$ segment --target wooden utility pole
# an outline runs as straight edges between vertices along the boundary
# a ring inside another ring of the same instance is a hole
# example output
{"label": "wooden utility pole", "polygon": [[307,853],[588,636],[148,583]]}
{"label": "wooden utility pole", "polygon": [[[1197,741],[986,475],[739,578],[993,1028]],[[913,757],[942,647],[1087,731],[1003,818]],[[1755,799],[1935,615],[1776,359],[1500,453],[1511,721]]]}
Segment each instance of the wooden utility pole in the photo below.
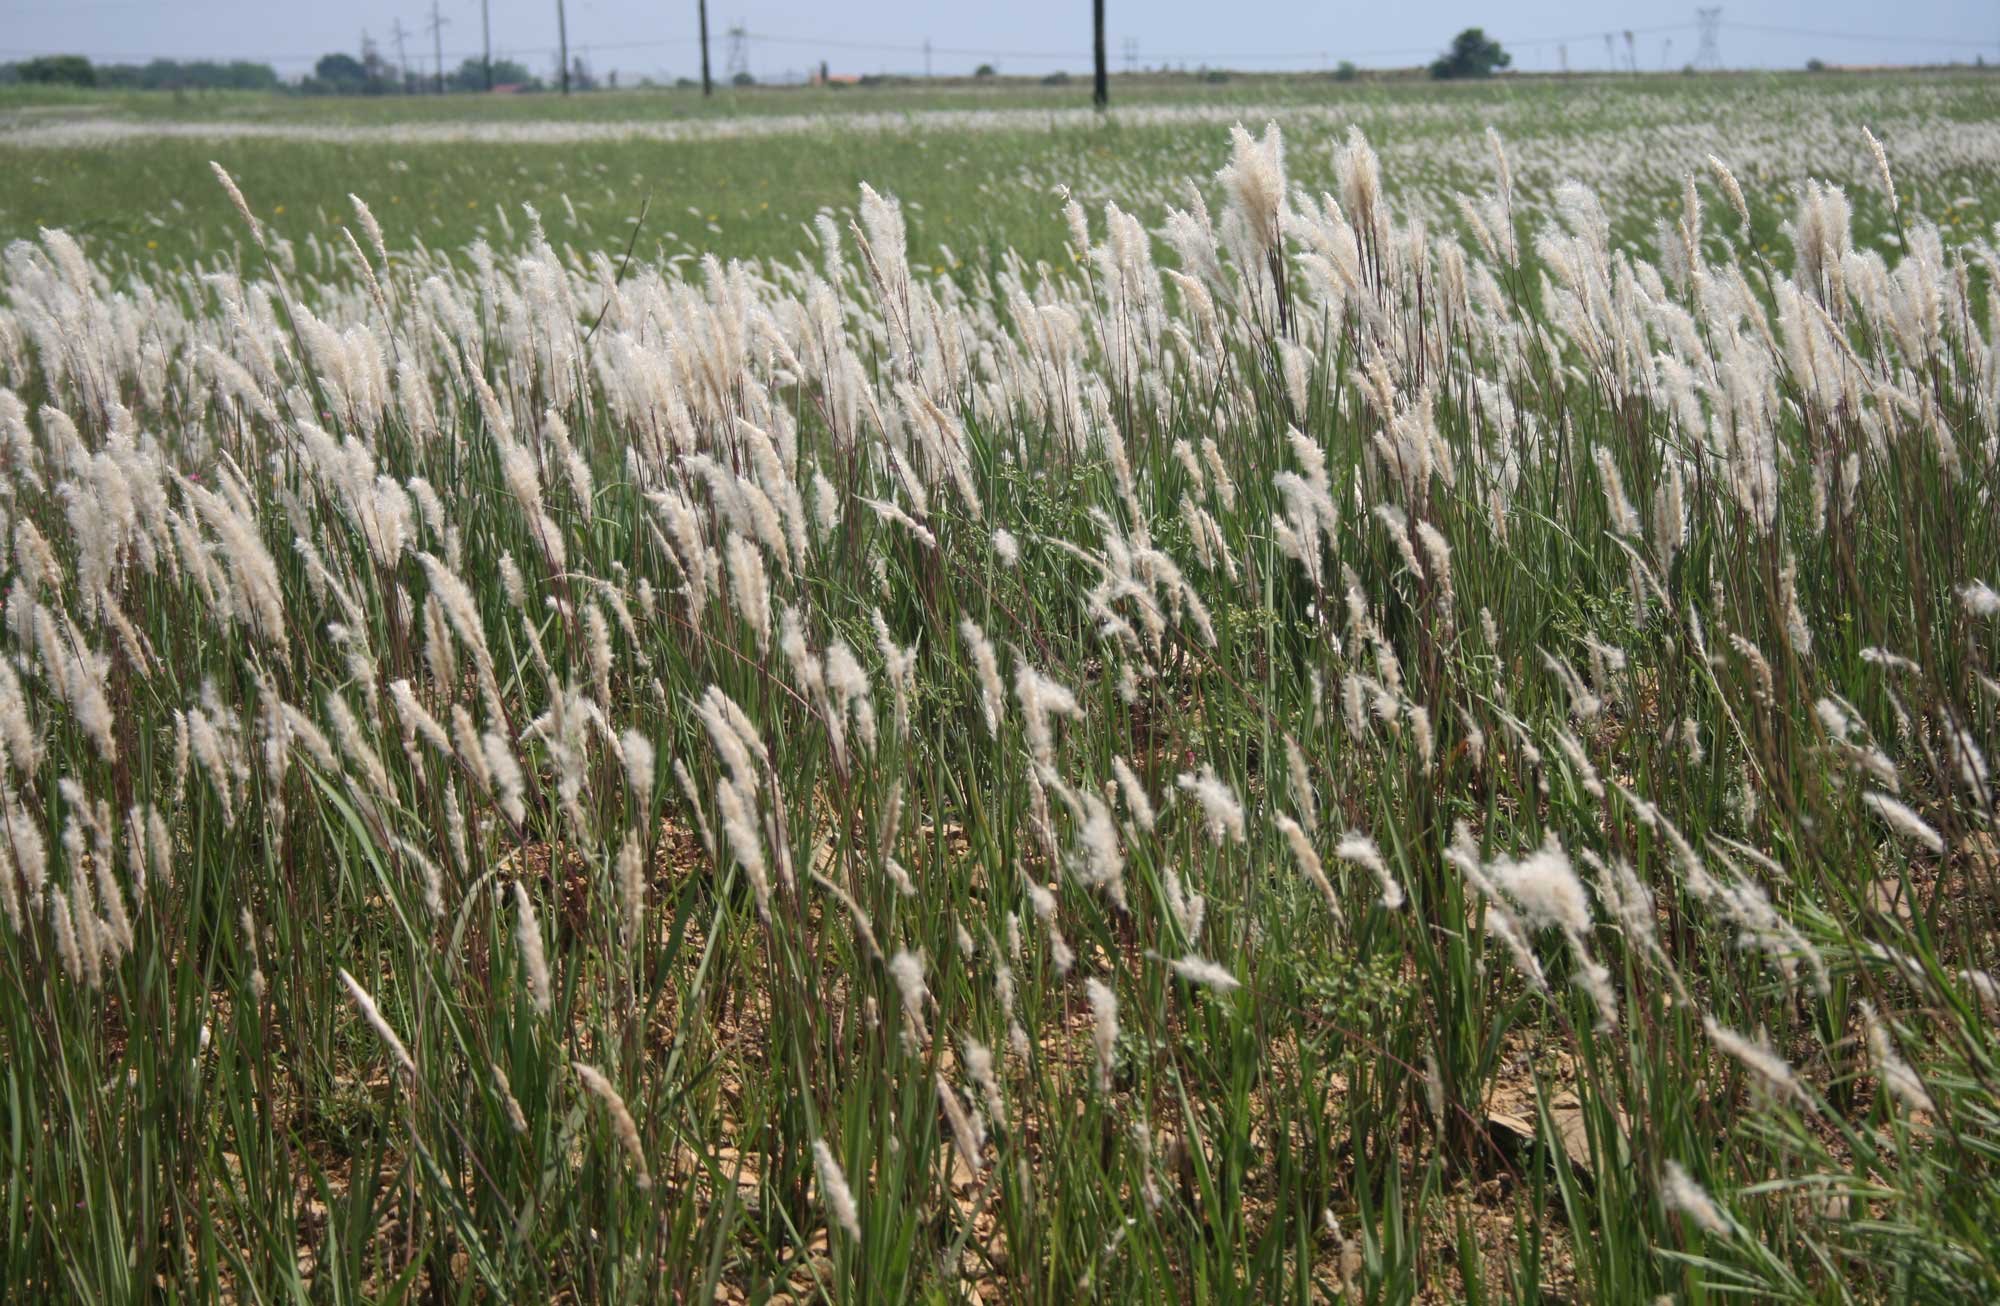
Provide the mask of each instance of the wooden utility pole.
{"label": "wooden utility pole", "polygon": [[1094,32],[1094,104],[1100,111],[1108,106],[1108,79],[1105,31],[1105,0],[1093,0]]}
{"label": "wooden utility pole", "polygon": [[570,67],[567,49],[566,26],[566,13],[564,0],[557,0],[557,9],[559,29],[559,58],[561,62],[560,77],[561,93],[566,96],[570,93]]}
{"label": "wooden utility pole", "polygon": [[493,88],[493,77],[490,28],[490,0],[482,0],[483,58],[483,73],[484,89],[490,93]]}
{"label": "wooden utility pole", "polygon": [[698,0],[700,44],[701,48],[702,88],[704,96],[712,96],[712,84],[706,0]]}

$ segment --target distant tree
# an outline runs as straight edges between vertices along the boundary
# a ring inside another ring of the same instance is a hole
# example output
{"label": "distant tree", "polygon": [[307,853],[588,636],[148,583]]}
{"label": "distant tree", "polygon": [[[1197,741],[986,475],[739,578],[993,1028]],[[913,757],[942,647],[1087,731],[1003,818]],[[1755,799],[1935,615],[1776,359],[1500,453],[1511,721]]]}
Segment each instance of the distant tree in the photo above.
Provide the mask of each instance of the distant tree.
{"label": "distant tree", "polygon": [[1826,63],[1820,58],[1815,57],[1808,59],[1805,66],[1807,71],[1817,73],[1826,71],[1827,67]]}
{"label": "distant tree", "polygon": [[343,52],[335,52],[324,56],[315,63],[313,80],[323,92],[337,94],[360,94],[372,89],[368,68],[359,60]]}
{"label": "distant tree", "polygon": [[21,81],[39,84],[64,84],[80,86],[92,86],[96,84],[95,69],[86,57],[79,55],[52,55],[31,59],[20,64],[18,74]]}
{"label": "distant tree", "polygon": [[731,80],[733,85],[737,87],[747,87],[755,84],[755,77],[745,69],[736,73]]}
{"label": "distant tree", "polygon": [[1043,77],[1040,83],[1046,86],[1060,86],[1068,84],[1071,76],[1065,71],[1057,70]]}
{"label": "distant tree", "polygon": [[974,76],[981,79],[991,78],[997,76],[997,68],[991,63],[982,63],[975,69]]}
{"label": "distant tree", "polygon": [[1335,80],[1345,82],[1357,80],[1358,70],[1353,61],[1343,60],[1337,64],[1333,74]]}
{"label": "distant tree", "polygon": [[185,62],[169,59],[156,59],[142,66],[132,65],[99,66],[97,84],[155,90],[208,89],[274,90],[282,83],[271,65],[246,61],[222,62],[203,60]]}
{"label": "distant tree", "polygon": [[1450,49],[1431,64],[1430,75],[1437,79],[1489,78],[1496,71],[1511,66],[1511,57],[1498,42],[1488,37],[1480,27],[1464,29],[1454,40]]}
{"label": "distant tree", "polygon": [[[475,57],[466,59],[446,77],[448,89],[459,92],[483,91],[485,87],[484,61]],[[514,60],[497,57],[492,63],[493,85],[533,85],[537,80],[528,67]]]}

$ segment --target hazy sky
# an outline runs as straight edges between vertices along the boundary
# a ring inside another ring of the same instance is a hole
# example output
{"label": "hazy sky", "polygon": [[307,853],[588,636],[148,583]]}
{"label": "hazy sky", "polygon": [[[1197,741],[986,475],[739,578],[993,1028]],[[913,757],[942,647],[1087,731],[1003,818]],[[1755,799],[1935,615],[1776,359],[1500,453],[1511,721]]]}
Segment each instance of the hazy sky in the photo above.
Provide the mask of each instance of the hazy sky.
{"label": "hazy sky", "polygon": [[[1462,27],[1481,23],[1512,50],[1519,69],[1554,70],[1565,46],[1570,68],[1607,67],[1606,32],[1614,33],[1621,67],[1629,27],[1641,69],[1683,65],[1696,55],[1700,39],[1694,6],[1622,0],[1429,0],[1341,5],[1284,0],[1109,0],[1108,43],[1113,69],[1126,67],[1128,39],[1139,65],[1228,65],[1247,69],[1314,66],[1345,58],[1367,67],[1422,62]],[[1004,3],[798,0],[711,0],[710,21],[718,76],[728,56],[727,28],[740,24],[749,31],[749,68],[759,78],[774,79],[826,59],[836,72],[922,72],[927,37],[937,73],[964,73],[987,61],[1007,72],[1086,71],[1090,62],[1088,0],[1008,0]],[[0,58],[68,51],[107,61],[140,61],[152,57],[246,57],[270,62],[286,77],[303,73],[326,50],[358,51],[364,29],[393,61],[395,24],[403,24],[411,64],[431,67],[430,0],[0,0]],[[1902,0],[1886,8],[1872,0],[1739,0],[1724,6],[1719,49],[1725,67],[1797,67],[1813,56],[1836,64],[2000,60],[2000,5],[1991,0]],[[626,77],[697,72],[694,0],[567,0],[570,45],[600,72],[616,68]],[[554,0],[490,0],[494,50],[545,72],[553,63],[557,34]],[[447,66],[480,49],[481,0],[437,0]]]}

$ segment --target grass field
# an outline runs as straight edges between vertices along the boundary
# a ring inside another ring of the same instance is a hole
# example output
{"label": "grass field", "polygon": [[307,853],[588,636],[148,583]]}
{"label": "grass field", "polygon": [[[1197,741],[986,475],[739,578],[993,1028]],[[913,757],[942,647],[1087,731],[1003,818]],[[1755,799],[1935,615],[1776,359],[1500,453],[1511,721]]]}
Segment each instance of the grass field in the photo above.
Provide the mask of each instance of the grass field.
{"label": "grass field", "polygon": [[0,96],[0,1300],[473,1301],[1977,1301],[2000,1294],[2000,836],[1989,757],[2000,743],[2000,79],[1970,75],[1510,80],[1474,87],[1288,79],[1136,87],[1106,119],[1043,87],[385,102]]}
{"label": "grass field", "polygon": [[723,93],[711,104],[688,92],[484,98],[330,100],[222,94],[184,99],[139,93],[78,103],[75,95],[0,91],[0,239],[32,238],[43,225],[73,231],[100,257],[181,266],[231,250],[241,239],[225,197],[205,182],[208,160],[222,160],[258,200],[258,217],[311,263],[313,248],[337,243],[351,193],[361,193],[396,244],[453,252],[478,239],[511,244],[523,203],[538,209],[558,247],[623,250],[643,209],[638,254],[778,258],[798,254],[822,208],[850,220],[863,181],[903,201],[919,262],[947,267],[940,245],[964,260],[1016,248],[1032,259],[1063,257],[1056,188],[1064,185],[1093,212],[1112,200],[1143,214],[1177,200],[1191,153],[1236,122],[1278,121],[1288,134],[1293,180],[1316,190],[1333,184],[1336,150],[1349,126],[1360,126],[1383,156],[1397,199],[1435,225],[1456,221],[1452,195],[1484,184],[1488,124],[1510,141],[1525,203],[1539,205],[1568,177],[1593,185],[1624,236],[1640,240],[1678,200],[1680,174],[1724,156],[1752,195],[1756,244],[1775,244],[1795,186],[1809,174],[1847,187],[1865,233],[1884,222],[1868,180],[1875,168],[1859,130],[1865,124],[1897,150],[1909,209],[1929,217],[1950,237],[1983,232],[2000,214],[2000,193],[1989,165],[2000,130],[2000,77],[1911,78],[1804,74],[1464,85],[1246,78],[1218,85],[1137,86],[1130,106],[1100,123],[1074,90],[1034,87],[820,91],[802,88]]}

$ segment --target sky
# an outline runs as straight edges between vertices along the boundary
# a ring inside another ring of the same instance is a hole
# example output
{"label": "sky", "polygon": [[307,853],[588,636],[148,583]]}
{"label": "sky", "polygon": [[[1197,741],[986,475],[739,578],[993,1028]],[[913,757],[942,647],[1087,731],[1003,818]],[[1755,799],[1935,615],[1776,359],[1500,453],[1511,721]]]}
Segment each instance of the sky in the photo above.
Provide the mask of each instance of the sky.
{"label": "sky", "polygon": [[[1702,42],[1695,7],[1624,0],[1405,0],[1401,3],[1338,5],[1297,0],[1108,0],[1107,43],[1112,68],[1225,66],[1246,69],[1325,67],[1344,58],[1366,68],[1424,63],[1464,26],[1482,25],[1513,52],[1516,68],[1529,71],[1627,66],[1626,29],[1633,31],[1631,52],[1641,70],[1683,66],[1695,58]],[[778,80],[826,60],[836,73],[923,73],[927,63],[939,75],[969,73],[985,62],[1005,73],[1085,72],[1091,64],[1088,0],[925,3],[915,0],[838,4],[830,0],[710,0],[711,42],[718,77],[728,69],[731,27],[745,28],[748,69],[761,80]],[[283,77],[300,76],[323,52],[359,50],[364,31],[393,62],[400,23],[411,63],[432,68],[431,0],[0,0],[0,60],[50,53],[81,53],[103,62],[142,62],[150,58],[248,58],[271,63]],[[1877,0],[1741,0],[1723,6],[1717,36],[1722,67],[1795,69],[1814,57],[1836,64],[2000,61],[2000,5],[1991,0],[1902,0],[1886,10]],[[622,81],[699,73],[695,0],[566,0],[569,46],[601,74],[616,68]],[[493,49],[545,74],[555,65],[556,0],[490,0]],[[480,51],[481,0],[435,0],[446,66]]]}

